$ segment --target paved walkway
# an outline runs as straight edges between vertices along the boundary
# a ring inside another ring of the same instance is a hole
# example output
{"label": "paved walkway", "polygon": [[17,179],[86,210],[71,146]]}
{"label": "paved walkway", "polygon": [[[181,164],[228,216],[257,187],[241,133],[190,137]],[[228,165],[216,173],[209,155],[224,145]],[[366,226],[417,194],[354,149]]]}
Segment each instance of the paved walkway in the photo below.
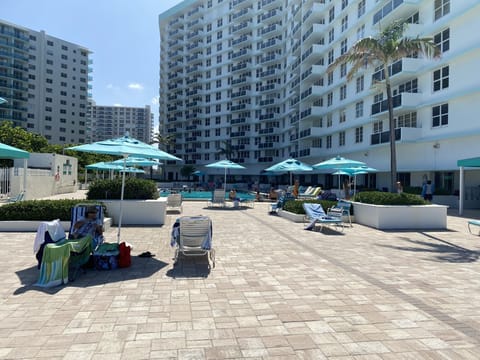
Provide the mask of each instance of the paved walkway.
{"label": "paved walkway", "polygon": [[[90,270],[68,285],[46,290],[34,287],[38,272],[32,250],[34,233],[0,233],[0,274],[0,358],[15,359],[39,358],[58,359],[267,359],[480,359],[480,237],[468,233],[466,219],[451,214],[448,219],[448,231],[384,232],[355,224],[340,234],[327,230],[323,233],[303,231],[302,226],[267,214],[268,204],[259,203],[254,209],[236,210],[205,209],[205,202],[184,202],[184,215],[209,215],[214,222],[213,239],[217,252],[217,267],[210,271],[205,261],[187,259],[174,269],[169,241],[170,228],[178,215],[167,215],[167,223],[162,227],[125,227],[121,237],[134,245],[131,268],[103,272]],[[153,259],[135,256],[147,250],[157,255]],[[111,228],[106,235],[108,240],[115,241],[116,228]]]}

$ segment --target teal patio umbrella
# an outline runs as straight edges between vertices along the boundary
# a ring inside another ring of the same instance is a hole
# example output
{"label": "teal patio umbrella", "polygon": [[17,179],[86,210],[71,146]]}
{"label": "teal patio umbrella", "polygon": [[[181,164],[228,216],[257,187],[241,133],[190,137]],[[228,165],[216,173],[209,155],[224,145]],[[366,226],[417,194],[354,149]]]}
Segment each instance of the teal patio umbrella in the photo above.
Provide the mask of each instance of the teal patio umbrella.
{"label": "teal patio umbrella", "polygon": [[337,156],[333,158],[313,165],[313,168],[318,170],[327,169],[340,169],[351,168],[365,166],[367,165],[363,162],[354,160],[347,159],[339,156]]}
{"label": "teal patio umbrella", "polygon": [[29,152],[0,142],[0,159],[24,159],[23,166],[24,170],[23,189],[24,193],[24,197],[26,196],[27,184],[27,160],[30,156]]}
{"label": "teal patio umbrella", "polygon": [[[130,156],[152,159],[169,160],[182,160],[177,157],[136,139],[129,137],[128,134],[120,138],[99,141],[94,143],[81,145],[68,148],[66,149],[91,153],[105,154],[112,155],[123,156],[123,168],[126,169],[126,159]],[[120,242],[122,218],[123,216],[123,204],[125,181],[125,172],[122,172],[122,177],[120,209],[118,224],[117,242]]]}
{"label": "teal patio umbrella", "polygon": [[226,193],[226,183],[227,169],[245,169],[245,167],[230,160],[225,159],[217,162],[206,165],[206,167],[213,168],[223,168],[224,170],[224,190]]}
{"label": "teal patio umbrella", "polygon": [[[129,156],[125,161],[126,166],[137,166],[148,167],[157,165],[161,165],[163,164],[156,159],[152,159],[137,157],[133,157]],[[119,164],[123,165],[124,161],[123,159],[119,159],[112,162],[114,164]]]}
{"label": "teal patio umbrella", "polygon": [[308,172],[313,170],[312,166],[311,166],[300,161],[292,158],[291,158],[278,163],[273,165],[269,167],[263,171],[273,173],[279,173],[277,174],[288,172],[290,175],[290,185],[293,185],[293,181],[292,176],[293,173],[297,173]]}

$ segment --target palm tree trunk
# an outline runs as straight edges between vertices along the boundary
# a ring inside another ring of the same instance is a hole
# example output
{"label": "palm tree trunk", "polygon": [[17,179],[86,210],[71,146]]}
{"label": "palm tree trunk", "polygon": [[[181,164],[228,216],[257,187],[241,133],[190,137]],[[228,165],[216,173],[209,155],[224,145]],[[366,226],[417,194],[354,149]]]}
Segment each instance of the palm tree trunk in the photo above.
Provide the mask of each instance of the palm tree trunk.
{"label": "palm tree trunk", "polygon": [[385,80],[387,96],[388,109],[389,121],[390,155],[390,191],[394,192],[396,188],[397,174],[396,149],[395,130],[395,123],[393,113],[393,99],[391,90],[391,86],[388,71],[388,67],[385,63],[384,69],[385,73]]}

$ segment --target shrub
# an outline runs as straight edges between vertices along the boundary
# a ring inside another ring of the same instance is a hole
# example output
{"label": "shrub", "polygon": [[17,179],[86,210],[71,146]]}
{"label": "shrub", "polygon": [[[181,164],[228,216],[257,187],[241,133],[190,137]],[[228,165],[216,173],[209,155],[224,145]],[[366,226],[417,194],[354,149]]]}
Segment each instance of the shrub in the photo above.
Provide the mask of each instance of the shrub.
{"label": "shrub", "polygon": [[315,203],[322,204],[322,206],[325,211],[329,208],[333,206],[337,203],[336,201],[324,200],[290,200],[285,203],[285,204],[283,208],[285,211],[291,212],[297,214],[305,214],[304,208],[303,207],[303,203]]}
{"label": "shrub", "polygon": [[0,221],[29,220],[35,220],[48,221],[56,219],[59,219],[63,221],[71,221],[71,208],[78,204],[90,203],[94,203],[96,202],[82,200],[76,199],[78,200],[29,200],[10,204],[6,204],[0,207]]}
{"label": "shrub", "polygon": [[[125,180],[124,199],[135,199],[140,200],[153,199],[157,199],[159,195],[155,182],[150,180],[133,178],[128,178]],[[87,194],[88,199],[121,199],[121,179],[115,179],[113,180],[97,180],[90,184]]]}
{"label": "shrub", "polygon": [[406,193],[404,192],[400,194],[395,193],[381,192],[362,192],[355,195],[353,200],[358,202],[377,205],[424,205],[429,203],[427,202],[417,195]]}
{"label": "shrub", "polygon": [[404,187],[404,188],[403,192],[411,194],[415,194],[420,195],[422,192],[422,187]]}

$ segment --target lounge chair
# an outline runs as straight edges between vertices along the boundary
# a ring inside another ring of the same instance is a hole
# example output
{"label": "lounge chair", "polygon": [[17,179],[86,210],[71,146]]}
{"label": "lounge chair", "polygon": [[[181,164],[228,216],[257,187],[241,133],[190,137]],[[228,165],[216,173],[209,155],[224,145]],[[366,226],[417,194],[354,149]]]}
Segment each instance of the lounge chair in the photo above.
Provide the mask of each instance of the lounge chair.
{"label": "lounge chair", "polygon": [[21,192],[15,196],[11,197],[10,196],[7,200],[8,203],[14,203],[22,201],[24,199],[25,193],[23,190],[22,192]]}
{"label": "lounge chair", "polygon": [[340,212],[343,216],[347,216],[349,221],[350,227],[352,227],[352,223],[351,219],[350,210],[352,205],[351,203],[344,200],[339,200],[336,205],[332,207],[327,210],[327,215],[335,215],[334,213]]}
{"label": "lounge chair", "polygon": [[321,232],[324,226],[329,226],[333,225],[337,228],[341,228],[342,233],[344,231],[344,225],[341,213],[329,215],[326,214],[321,204],[313,203],[304,203],[303,206],[306,214],[305,219],[309,221],[309,223],[305,230],[315,230],[316,224],[320,225],[320,230]]}
{"label": "lounge chair", "polygon": [[167,198],[167,203],[166,207],[167,211],[178,211],[179,213],[183,213],[182,196],[181,194],[169,194]]}
{"label": "lounge chair", "polygon": [[[74,231],[74,226],[76,222],[85,217],[86,212],[87,208],[94,206],[97,211],[96,223],[103,227],[104,225],[104,210],[101,204],[78,204],[71,209],[71,221],[69,231],[69,238],[71,238]],[[92,242],[92,248],[95,250],[103,241],[103,236],[98,234],[93,237]]]}
{"label": "lounge chair", "polygon": [[291,200],[295,200],[295,198],[292,194],[286,193],[287,194],[283,193],[280,196],[278,201],[277,202],[270,205],[270,212],[268,213],[273,214],[278,213],[279,210],[283,208],[286,202]]}
{"label": "lounge chair", "polygon": [[215,251],[212,245],[212,220],[207,216],[185,216],[178,219],[172,231],[172,241],[171,245],[177,246],[174,260],[176,264],[180,254],[187,256],[203,256],[207,255],[208,260],[212,262],[212,267],[215,268]]}
{"label": "lounge chair", "polygon": [[211,201],[209,201],[207,206],[210,207],[219,205],[223,207],[225,206],[225,193],[224,189],[218,189],[214,190]]}

